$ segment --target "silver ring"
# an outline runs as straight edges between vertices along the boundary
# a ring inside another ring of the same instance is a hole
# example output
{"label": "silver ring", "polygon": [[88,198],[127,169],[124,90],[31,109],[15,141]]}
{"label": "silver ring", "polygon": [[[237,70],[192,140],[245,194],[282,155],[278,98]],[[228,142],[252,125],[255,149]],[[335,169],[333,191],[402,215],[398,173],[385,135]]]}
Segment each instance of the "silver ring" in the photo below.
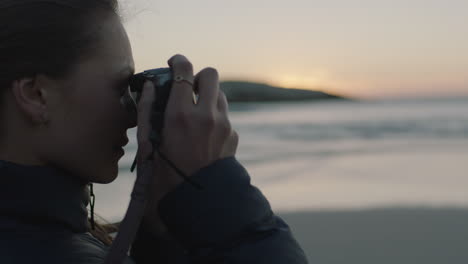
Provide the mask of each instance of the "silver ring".
{"label": "silver ring", "polygon": [[186,83],[193,87],[193,83],[190,81],[186,79],[182,76],[181,75],[177,75],[176,77],[175,75],[174,82],[179,83],[185,82]]}

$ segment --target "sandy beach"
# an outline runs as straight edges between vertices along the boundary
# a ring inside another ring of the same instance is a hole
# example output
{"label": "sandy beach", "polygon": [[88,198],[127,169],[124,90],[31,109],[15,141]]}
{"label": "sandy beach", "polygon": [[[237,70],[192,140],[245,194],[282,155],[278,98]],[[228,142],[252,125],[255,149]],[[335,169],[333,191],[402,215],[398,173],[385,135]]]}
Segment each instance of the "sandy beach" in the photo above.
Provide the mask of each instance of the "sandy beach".
{"label": "sandy beach", "polygon": [[370,263],[377,264],[419,264],[468,263],[468,209],[418,208],[390,208],[386,209],[377,209],[341,211],[316,211],[289,213],[278,213],[290,226],[295,236],[306,253],[310,263],[331,264],[365,264]]}
{"label": "sandy beach", "polygon": [[[430,101],[308,104],[255,104],[253,109],[238,109],[231,114],[231,121],[241,137],[237,157],[251,175],[252,183],[260,189],[268,199],[274,211],[285,219],[305,251],[311,264],[387,264],[435,264],[468,263],[468,162],[468,105],[466,100]],[[108,185],[96,185],[95,192],[97,196],[96,211],[106,219],[115,222],[121,220],[125,212],[135,178],[129,171],[136,150],[135,129],[128,135],[132,142],[126,147],[127,154],[120,162],[120,173],[116,181]]]}

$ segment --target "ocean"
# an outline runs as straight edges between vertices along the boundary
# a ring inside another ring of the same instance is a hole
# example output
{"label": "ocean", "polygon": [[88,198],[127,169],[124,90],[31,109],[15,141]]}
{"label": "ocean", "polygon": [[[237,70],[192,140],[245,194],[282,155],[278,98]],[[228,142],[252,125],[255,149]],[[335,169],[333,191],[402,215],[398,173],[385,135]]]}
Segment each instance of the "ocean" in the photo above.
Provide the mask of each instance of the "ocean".
{"label": "ocean", "polygon": [[[468,208],[468,98],[444,99],[376,101],[342,101],[263,103],[230,103],[230,120],[240,139],[236,157],[251,175],[252,181],[267,197],[275,211],[284,212],[316,210],[346,210],[393,207],[455,207]],[[112,183],[105,185],[95,185],[96,201],[96,211],[107,220],[117,221],[124,217],[135,175],[129,172],[137,148],[135,136],[137,131],[133,129],[128,132],[130,142],[125,148],[126,153],[119,163],[120,171],[118,178]]]}
{"label": "ocean", "polygon": [[[383,101],[336,101],[281,103],[239,103],[230,105],[230,120],[240,139],[236,157],[250,173],[253,182],[266,196],[275,212],[285,220],[307,256],[309,263],[350,264],[396,263],[413,264],[468,263],[468,98],[444,99]],[[129,172],[136,149],[135,130],[130,130],[129,134],[130,142],[120,163],[120,175],[113,183],[106,185],[95,185],[96,200],[95,211],[106,220],[112,222],[120,221],[126,211],[135,175]]]}

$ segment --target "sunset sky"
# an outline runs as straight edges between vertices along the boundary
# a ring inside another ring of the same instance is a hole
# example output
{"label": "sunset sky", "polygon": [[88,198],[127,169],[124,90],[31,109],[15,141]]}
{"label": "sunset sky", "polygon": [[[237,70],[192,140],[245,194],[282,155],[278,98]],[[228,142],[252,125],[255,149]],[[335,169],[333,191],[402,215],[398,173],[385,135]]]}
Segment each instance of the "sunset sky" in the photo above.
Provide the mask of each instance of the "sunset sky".
{"label": "sunset sky", "polygon": [[173,54],[180,53],[185,55],[193,62],[196,71],[208,66],[217,68],[222,80],[248,80],[290,88],[316,89],[337,94],[363,98],[468,96],[468,0],[364,0],[360,1],[342,0],[238,0],[234,1],[212,0],[126,0],[122,4],[125,25],[132,44],[137,72],[150,68],[167,66],[166,62]]}

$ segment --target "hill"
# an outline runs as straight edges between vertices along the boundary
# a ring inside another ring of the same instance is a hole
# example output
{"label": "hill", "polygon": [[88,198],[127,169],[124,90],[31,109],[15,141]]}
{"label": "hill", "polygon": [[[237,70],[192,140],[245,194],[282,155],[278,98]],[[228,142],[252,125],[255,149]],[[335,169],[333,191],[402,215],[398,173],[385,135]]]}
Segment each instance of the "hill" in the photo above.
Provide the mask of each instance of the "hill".
{"label": "hill", "polygon": [[317,91],[281,88],[259,83],[236,81],[226,81],[220,83],[220,88],[226,95],[229,102],[247,102],[270,101],[295,101],[314,100],[337,99],[343,99],[345,98],[333,95]]}

